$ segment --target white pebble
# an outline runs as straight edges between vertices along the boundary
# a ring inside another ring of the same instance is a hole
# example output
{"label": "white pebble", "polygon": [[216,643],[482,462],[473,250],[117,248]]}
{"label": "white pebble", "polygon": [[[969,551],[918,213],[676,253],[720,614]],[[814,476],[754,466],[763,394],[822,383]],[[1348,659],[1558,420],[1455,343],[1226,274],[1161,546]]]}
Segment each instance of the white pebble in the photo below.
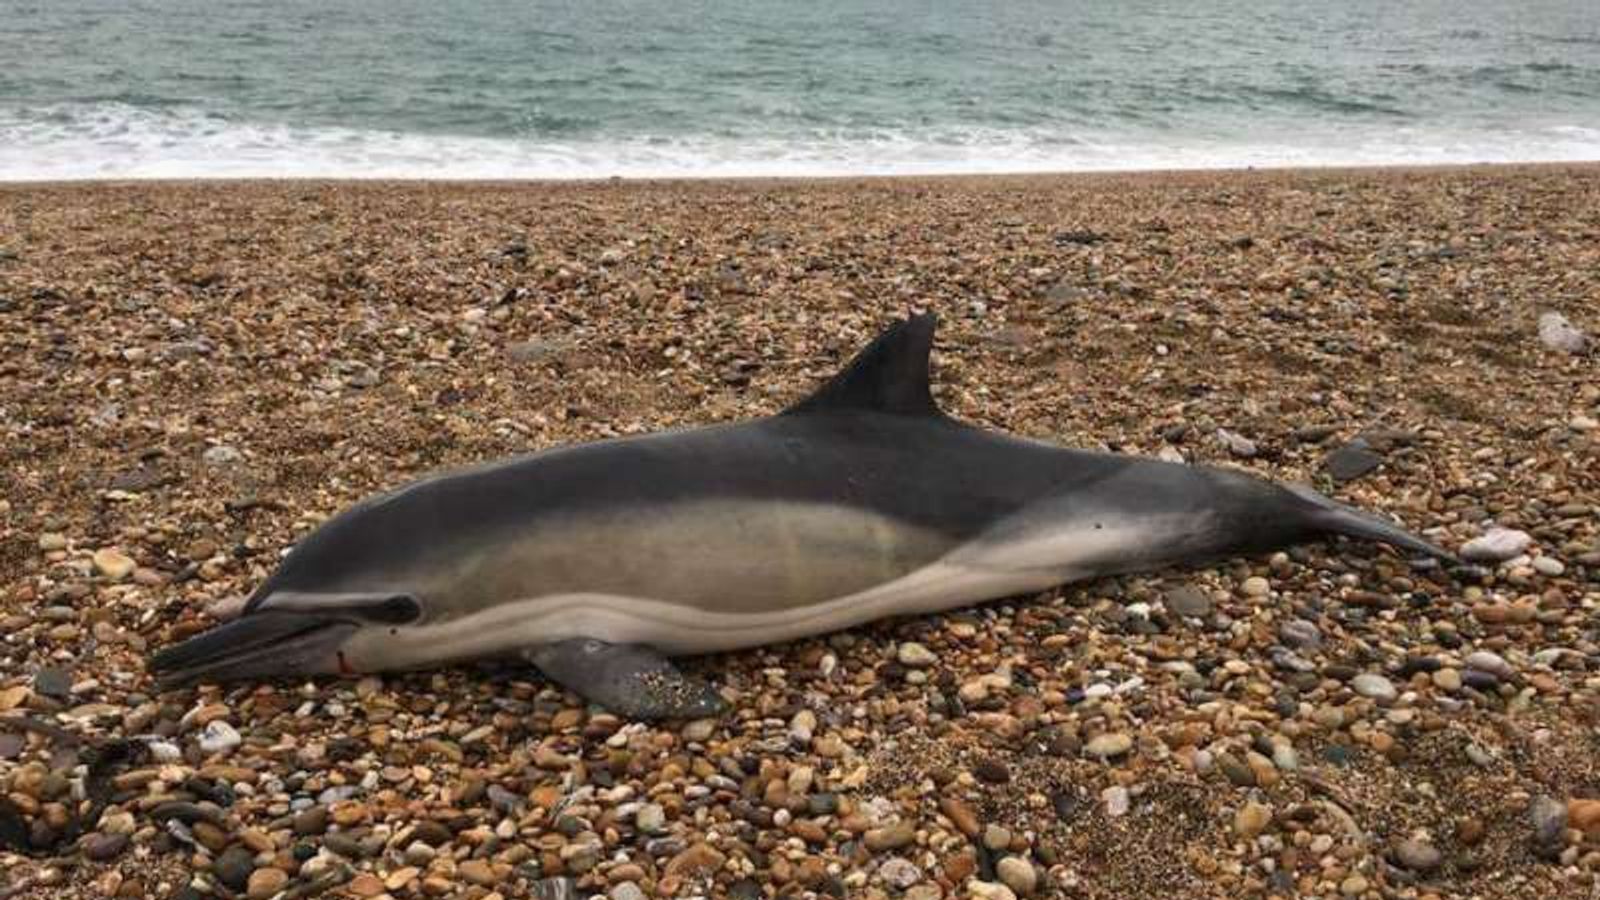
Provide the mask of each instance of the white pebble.
{"label": "white pebble", "polygon": [[1565,570],[1564,564],[1552,557],[1546,556],[1534,557],[1531,564],[1535,571],[1543,575],[1553,577],[1562,575]]}
{"label": "white pebble", "polygon": [[1128,812],[1130,801],[1128,789],[1121,786],[1113,786],[1102,791],[1101,795],[1107,815],[1114,818],[1124,815]]}
{"label": "white pebble", "polygon": [[1520,530],[1500,528],[1491,528],[1485,535],[1466,542],[1459,553],[1463,559],[1476,562],[1502,562],[1513,559],[1523,553],[1532,543],[1531,536]]}
{"label": "white pebble", "polygon": [[228,723],[219,719],[208,723],[199,739],[199,745],[202,752],[209,754],[229,751],[239,746],[242,741],[240,734]]}
{"label": "white pebble", "polygon": [[1551,311],[1541,315],[1538,321],[1538,329],[1540,340],[1547,348],[1567,353],[1575,354],[1583,352],[1587,344],[1587,337],[1579,330],[1561,313]]}

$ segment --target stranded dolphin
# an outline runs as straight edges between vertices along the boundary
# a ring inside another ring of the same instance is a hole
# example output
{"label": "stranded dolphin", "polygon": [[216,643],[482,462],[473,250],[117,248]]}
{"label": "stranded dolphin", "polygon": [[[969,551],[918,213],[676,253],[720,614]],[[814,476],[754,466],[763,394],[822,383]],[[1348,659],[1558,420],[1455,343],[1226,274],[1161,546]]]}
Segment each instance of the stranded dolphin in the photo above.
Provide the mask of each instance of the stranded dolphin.
{"label": "stranded dolphin", "polygon": [[947,418],[930,397],[927,369],[935,319],[924,314],[891,326],[818,392],[779,415],[748,422],[584,444],[429,478],[363,502],[328,521],[295,546],[235,620],[156,654],[150,668],[167,683],[394,670],[517,654],[574,693],[624,715],[641,718],[705,715],[722,708],[720,695],[679,673],[666,657],[750,647],[838,630],[889,616],[936,612],[1079,580],[1270,549],[1338,533],[1450,560],[1448,552],[1387,523],[1304,489],[1278,485],[1238,472],[1062,448],[987,431]]}

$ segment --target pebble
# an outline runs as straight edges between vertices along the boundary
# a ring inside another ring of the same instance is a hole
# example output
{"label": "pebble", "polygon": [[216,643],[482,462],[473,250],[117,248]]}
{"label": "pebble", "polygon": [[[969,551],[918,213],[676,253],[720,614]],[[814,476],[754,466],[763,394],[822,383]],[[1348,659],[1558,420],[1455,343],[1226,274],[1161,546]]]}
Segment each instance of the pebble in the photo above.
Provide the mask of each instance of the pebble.
{"label": "pebble", "polygon": [[1208,617],[1213,612],[1213,602],[1210,593],[1194,585],[1181,585],[1167,591],[1164,597],[1165,604],[1170,611],[1179,616],[1198,618]]}
{"label": "pebble", "polygon": [[88,835],[83,839],[82,846],[84,855],[89,859],[102,862],[110,860],[120,855],[127,847],[129,841],[128,834],[95,832]]}
{"label": "pebble", "polygon": [[1236,813],[1234,819],[1234,830],[1236,834],[1247,840],[1253,839],[1265,829],[1271,821],[1273,816],[1271,808],[1257,802],[1251,801],[1245,803]]}
{"label": "pebble", "polygon": [[320,835],[327,831],[329,820],[329,811],[327,807],[322,805],[315,805],[296,813],[292,821],[292,828],[297,835],[304,836],[311,836]]}
{"label": "pebble", "polygon": [[253,871],[249,877],[247,883],[246,896],[252,900],[267,900],[275,895],[287,885],[289,878],[288,873],[276,867],[267,867]]}
{"label": "pebble", "polygon": [[241,735],[235,728],[225,721],[221,720],[215,720],[206,724],[200,737],[198,743],[201,750],[208,755],[230,751],[238,747],[242,741]]}
{"label": "pebble", "polygon": [[1357,897],[1363,894],[1368,890],[1369,882],[1367,878],[1359,873],[1353,873],[1340,882],[1340,892],[1344,895],[1350,897]]}
{"label": "pebble", "polygon": [[253,854],[244,847],[236,845],[223,851],[212,863],[212,870],[221,882],[235,891],[242,892],[246,890],[251,876],[255,868]]}
{"label": "pebble", "polygon": [[1503,657],[1491,651],[1479,650],[1470,654],[1464,659],[1463,663],[1467,669],[1490,674],[1501,680],[1511,680],[1515,675],[1515,669]]}
{"label": "pebble", "polygon": [[69,671],[56,667],[41,668],[34,676],[32,686],[35,693],[57,699],[64,699],[69,696],[72,686],[72,676]]}
{"label": "pebble", "polygon": [[1568,821],[1569,827],[1586,833],[1593,837],[1600,837],[1600,799],[1574,798],[1567,803]]}
{"label": "pebble", "polygon": [[902,642],[899,646],[897,652],[897,659],[902,665],[916,669],[927,668],[935,665],[938,661],[938,657],[924,645],[916,642]]}
{"label": "pebble", "polygon": [[1107,816],[1114,818],[1122,816],[1128,812],[1130,804],[1130,797],[1128,789],[1122,786],[1114,786],[1104,789],[1101,793],[1101,798]]}
{"label": "pebble", "polygon": [[894,889],[904,891],[921,881],[923,877],[923,871],[909,860],[899,856],[886,859],[878,868],[878,873],[885,883]]}
{"label": "pebble", "polygon": [[710,739],[715,733],[717,722],[712,719],[699,719],[690,721],[684,725],[682,735],[685,740],[691,742],[702,743]]}
{"label": "pebble", "polygon": [[607,895],[610,900],[648,900],[646,893],[634,881],[624,881],[619,883],[612,885]]}
{"label": "pebble", "polygon": [[465,880],[472,884],[484,887],[490,887],[496,885],[500,880],[494,868],[489,861],[482,859],[468,859],[458,864],[457,871]]}
{"label": "pebble", "polygon": [[1267,579],[1261,576],[1250,576],[1243,581],[1240,590],[1243,596],[1253,598],[1259,598],[1267,596],[1270,591],[1270,584]]}
{"label": "pebble", "polygon": [[1121,756],[1129,751],[1133,744],[1132,736],[1124,732],[1109,732],[1095,736],[1085,746],[1084,750],[1088,755],[1105,759]]}
{"label": "pebble", "polygon": [[1435,847],[1426,841],[1418,839],[1402,840],[1396,847],[1395,852],[1396,859],[1406,868],[1422,874],[1433,872],[1442,864],[1442,853]]}
{"label": "pebble", "polygon": [[1371,472],[1380,466],[1383,458],[1366,447],[1364,443],[1359,445],[1354,443],[1343,446],[1329,454],[1323,461],[1323,467],[1334,480],[1341,483],[1355,480]]}
{"label": "pebble", "polygon": [[1522,554],[1532,544],[1532,538],[1528,533],[1519,530],[1502,528],[1491,528],[1486,533],[1463,544],[1459,553],[1462,559],[1473,562],[1497,563],[1512,559]]}
{"label": "pebble", "polygon": [[1028,896],[1034,893],[1038,886],[1038,872],[1030,861],[1014,855],[1002,857],[995,865],[996,873],[1002,883],[1018,896]]}
{"label": "pebble", "polygon": [[956,797],[947,796],[939,798],[938,805],[940,810],[955,826],[960,832],[969,838],[976,838],[980,832],[980,825],[977,815],[967,803]]}
{"label": "pebble", "polygon": [[1547,795],[1538,795],[1531,801],[1529,812],[1535,846],[1550,849],[1559,847],[1568,821],[1567,804]]}
{"label": "pebble", "polygon": [[1008,887],[1002,883],[994,883],[978,880],[973,880],[967,884],[967,892],[969,897],[975,900],[1016,900],[1016,894]]}
{"label": "pebble", "polygon": [[1219,428],[1216,433],[1219,442],[1233,455],[1240,458],[1252,458],[1258,454],[1259,448],[1254,442],[1240,434],[1226,429]]}
{"label": "pebble", "polygon": [[225,466],[238,461],[243,457],[240,451],[231,446],[223,444],[216,444],[209,447],[201,453],[202,460],[205,464],[215,467]]}
{"label": "pebble", "polygon": [[873,853],[900,849],[913,843],[916,837],[914,827],[906,821],[866,831],[863,837],[864,845]]}
{"label": "pebble", "polygon": [[1280,626],[1279,637],[1287,645],[1303,650],[1315,649],[1322,644],[1322,636],[1320,630],[1311,622],[1301,619],[1291,619]]}
{"label": "pebble", "polygon": [[1548,577],[1559,577],[1565,573],[1565,565],[1554,557],[1540,555],[1531,561],[1532,568],[1539,573]]}
{"label": "pebble", "polygon": [[977,762],[972,769],[974,776],[983,781],[995,784],[1007,783],[1010,779],[1010,773],[1008,768],[996,758],[986,757]]}
{"label": "pebble", "polygon": [[660,804],[650,803],[640,807],[635,815],[635,824],[640,832],[649,835],[658,835],[665,829],[666,818],[664,809]]}
{"label": "pebble", "polygon": [[1541,342],[1547,349],[1570,354],[1579,354],[1584,352],[1588,343],[1588,337],[1573,325],[1563,314],[1553,311],[1548,311],[1540,315],[1538,322],[1538,332]]}
{"label": "pebble", "polygon": [[131,575],[137,566],[136,562],[130,557],[115,548],[103,548],[93,553],[92,562],[96,570],[102,575],[114,581],[120,581]]}
{"label": "pebble", "polygon": [[1362,696],[1382,702],[1393,702],[1398,696],[1396,689],[1390,680],[1384,676],[1374,673],[1362,673],[1354,677],[1350,683],[1353,690]]}

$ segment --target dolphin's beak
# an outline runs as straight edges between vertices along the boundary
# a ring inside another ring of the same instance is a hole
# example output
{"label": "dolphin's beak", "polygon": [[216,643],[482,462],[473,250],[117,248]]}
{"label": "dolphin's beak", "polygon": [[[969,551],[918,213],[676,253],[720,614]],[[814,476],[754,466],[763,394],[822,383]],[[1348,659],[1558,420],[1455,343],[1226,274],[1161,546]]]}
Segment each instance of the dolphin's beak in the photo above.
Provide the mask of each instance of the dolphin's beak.
{"label": "dolphin's beak", "polygon": [[339,650],[347,638],[360,627],[347,617],[302,611],[262,611],[247,614],[158,652],[147,666],[163,688],[172,688],[203,681],[213,682],[341,672]]}

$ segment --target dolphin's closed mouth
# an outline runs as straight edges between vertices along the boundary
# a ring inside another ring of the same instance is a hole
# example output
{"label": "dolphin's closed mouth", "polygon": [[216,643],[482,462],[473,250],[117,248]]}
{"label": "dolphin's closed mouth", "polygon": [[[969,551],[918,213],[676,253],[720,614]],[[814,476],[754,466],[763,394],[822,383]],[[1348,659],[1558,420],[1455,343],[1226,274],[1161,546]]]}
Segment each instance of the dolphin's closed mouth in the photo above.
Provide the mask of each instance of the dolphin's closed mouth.
{"label": "dolphin's closed mouth", "polygon": [[312,613],[265,611],[244,616],[161,651],[153,657],[148,667],[165,689],[198,682],[313,674],[338,670],[331,664],[344,640],[360,626],[346,619]]}

